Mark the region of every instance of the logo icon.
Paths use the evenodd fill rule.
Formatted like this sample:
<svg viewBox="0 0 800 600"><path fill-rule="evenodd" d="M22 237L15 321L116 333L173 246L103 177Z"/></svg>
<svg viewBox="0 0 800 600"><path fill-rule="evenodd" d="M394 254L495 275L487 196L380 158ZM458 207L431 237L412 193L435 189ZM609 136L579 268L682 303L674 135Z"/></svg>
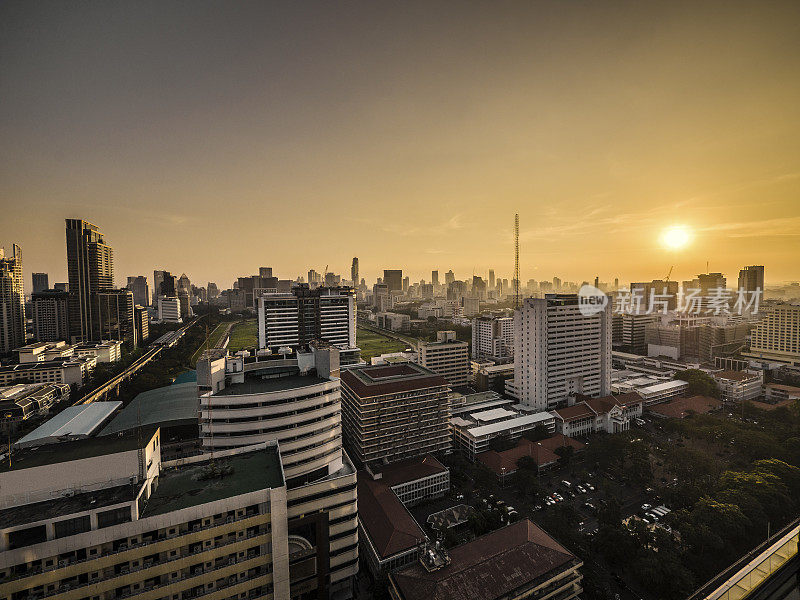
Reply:
<svg viewBox="0 0 800 600"><path fill-rule="evenodd" d="M592 316L601 312L608 306L609 299L607 295L599 289L591 285L585 284L580 289L578 293L578 303L580 312L584 316Z"/></svg>

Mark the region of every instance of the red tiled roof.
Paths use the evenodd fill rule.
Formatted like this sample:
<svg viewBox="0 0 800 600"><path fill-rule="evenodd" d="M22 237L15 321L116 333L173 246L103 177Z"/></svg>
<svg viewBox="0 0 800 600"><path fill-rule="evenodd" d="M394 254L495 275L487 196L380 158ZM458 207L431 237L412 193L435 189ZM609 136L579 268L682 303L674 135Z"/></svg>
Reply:
<svg viewBox="0 0 800 600"><path fill-rule="evenodd" d="M643 401L642 397L636 392L629 392L619 395L613 396L617 403L624 406L635 404L642 403Z"/></svg>
<svg viewBox="0 0 800 600"><path fill-rule="evenodd" d="M422 478L447 472L447 468L432 455L427 455L423 459L417 458L401 461L384 466L379 471L381 475L379 481L390 487L404 483L417 480Z"/></svg>
<svg viewBox="0 0 800 600"><path fill-rule="evenodd" d="M588 405L583 402L581 402L572 406L556 409L555 411L563 421L570 421L582 418L592 417L596 416L596 412Z"/></svg>
<svg viewBox="0 0 800 600"><path fill-rule="evenodd" d="M560 447L571 446L576 451L580 451L585 448L585 444L567 436L562 434L556 434L540 441L540 444L544 447L554 451Z"/></svg>
<svg viewBox="0 0 800 600"><path fill-rule="evenodd" d="M384 483L379 480L373 481L370 475L363 471L359 471L357 478L358 506L358 516L374 547L381 560L398 553L412 549L427 537L394 492Z"/></svg>
<svg viewBox="0 0 800 600"><path fill-rule="evenodd" d="M582 450L586 445L562 434L557 434L537 442L532 442L526 439L521 439L516 447L500 452L491 450L478 454L476 458L483 464L498 475L513 473L517 470L517 463L524 455L532 458L539 468L554 463L560 458L555 451L558 447L571 446L577 451Z"/></svg>
<svg viewBox="0 0 800 600"><path fill-rule="evenodd" d="M492 600L498 598L514 596L517 591L525 590L538 580L555 572L569 567L576 557L532 522L526 519L500 529L452 549L450 553L451 563L442 569L430 572L417 562L390 575L402 600Z"/></svg>

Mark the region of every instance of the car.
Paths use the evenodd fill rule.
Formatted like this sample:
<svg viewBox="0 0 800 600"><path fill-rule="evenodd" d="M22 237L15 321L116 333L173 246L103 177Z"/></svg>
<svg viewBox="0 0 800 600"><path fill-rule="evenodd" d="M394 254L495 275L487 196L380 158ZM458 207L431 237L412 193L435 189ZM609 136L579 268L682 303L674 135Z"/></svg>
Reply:
<svg viewBox="0 0 800 600"><path fill-rule="evenodd" d="M458 501L464 500L464 494L461 494L461 493L456 496L456 500L460 500Z"/></svg>
<svg viewBox="0 0 800 600"><path fill-rule="evenodd" d="M586 488L590 491L595 491L595 487L591 484L587 482L588 483L585 483Z"/></svg>
<svg viewBox="0 0 800 600"><path fill-rule="evenodd" d="M589 511L591 512L595 512L596 511L596 507L592 504L587 502L587 503L584 504L584 508Z"/></svg>
<svg viewBox="0 0 800 600"><path fill-rule="evenodd" d="M651 509L653 507L649 504L647 503L643 503L645 504L642 504L641 509L643 511L647 511Z"/></svg>
<svg viewBox="0 0 800 600"><path fill-rule="evenodd" d="M578 492L583 494L587 493L587 490L580 484L576 486L576 488Z"/></svg>
<svg viewBox="0 0 800 600"><path fill-rule="evenodd" d="M542 505L538 504L537 503L534 507L534 510L538 510L537 511L542 509Z"/></svg>
<svg viewBox="0 0 800 600"><path fill-rule="evenodd" d="M562 480L562 485L563 485L567 488L571 488L572 484L568 481L566 480Z"/></svg>
<svg viewBox="0 0 800 600"><path fill-rule="evenodd" d="M514 507L510 505L509 504L506 508L508 513L512 512L516 512Z"/></svg>
<svg viewBox="0 0 800 600"><path fill-rule="evenodd" d="M651 522L647 517L643 517L642 516L641 521L648 525L652 523Z"/></svg>
<svg viewBox="0 0 800 600"><path fill-rule="evenodd" d="M556 492L554 492L553 495L557 501L563 501L563 496Z"/></svg>
<svg viewBox="0 0 800 600"><path fill-rule="evenodd" d="M646 514L645 512L645 516L653 522L658 522L660 518L656 514L651 512L647 512Z"/></svg>
<svg viewBox="0 0 800 600"><path fill-rule="evenodd" d="M575 492L571 491L569 491L567 492L570 497L571 498L575 498L576 496Z"/></svg>

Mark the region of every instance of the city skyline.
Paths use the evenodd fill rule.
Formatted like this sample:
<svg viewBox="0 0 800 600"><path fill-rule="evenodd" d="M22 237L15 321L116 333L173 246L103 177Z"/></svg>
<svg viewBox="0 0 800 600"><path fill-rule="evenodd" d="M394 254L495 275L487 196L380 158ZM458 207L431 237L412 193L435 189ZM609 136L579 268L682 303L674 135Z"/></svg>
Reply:
<svg viewBox="0 0 800 600"><path fill-rule="evenodd" d="M461 280L491 270L509 280L513 271L513 214L521 214L521 279L639 281L662 277L674 264L676 280L710 270L734 276L743 265L764 264L769 283L799 279L794 259L800 252L800 154L796 108L800 103L800 6L785 1L753 10L750 4L648 6L536 3L497 13L486 7L413 4L394 14L375 6L251 5L230 12L201 2L153 9L116 3L75 7L4 3L0 10L5 27L0 66L4 110L0 116L0 197L4 206L0 243L24 248L26 272L48 272L51 282L66 281L63 218L81 218L99 225L116 248L116 284L159 268L228 286L237 275L269 263L284 278L325 266L347 276L353 255L360 257L360 274L371 282L386 269L400 268L415 281L452 268ZM688 245L679 250L666 248L661 234L679 224L688 230ZM295 237L313 233L298 254Z"/></svg>

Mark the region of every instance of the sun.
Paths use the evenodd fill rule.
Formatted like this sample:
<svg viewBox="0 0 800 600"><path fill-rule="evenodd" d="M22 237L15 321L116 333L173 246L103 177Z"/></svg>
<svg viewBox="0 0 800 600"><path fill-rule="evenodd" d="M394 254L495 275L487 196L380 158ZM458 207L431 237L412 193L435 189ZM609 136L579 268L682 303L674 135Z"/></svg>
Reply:
<svg viewBox="0 0 800 600"><path fill-rule="evenodd" d="M662 243L668 248L675 250L681 249L687 246L690 241L690 233L687 227L680 225L676 225L668 228L663 231L661 237Z"/></svg>

